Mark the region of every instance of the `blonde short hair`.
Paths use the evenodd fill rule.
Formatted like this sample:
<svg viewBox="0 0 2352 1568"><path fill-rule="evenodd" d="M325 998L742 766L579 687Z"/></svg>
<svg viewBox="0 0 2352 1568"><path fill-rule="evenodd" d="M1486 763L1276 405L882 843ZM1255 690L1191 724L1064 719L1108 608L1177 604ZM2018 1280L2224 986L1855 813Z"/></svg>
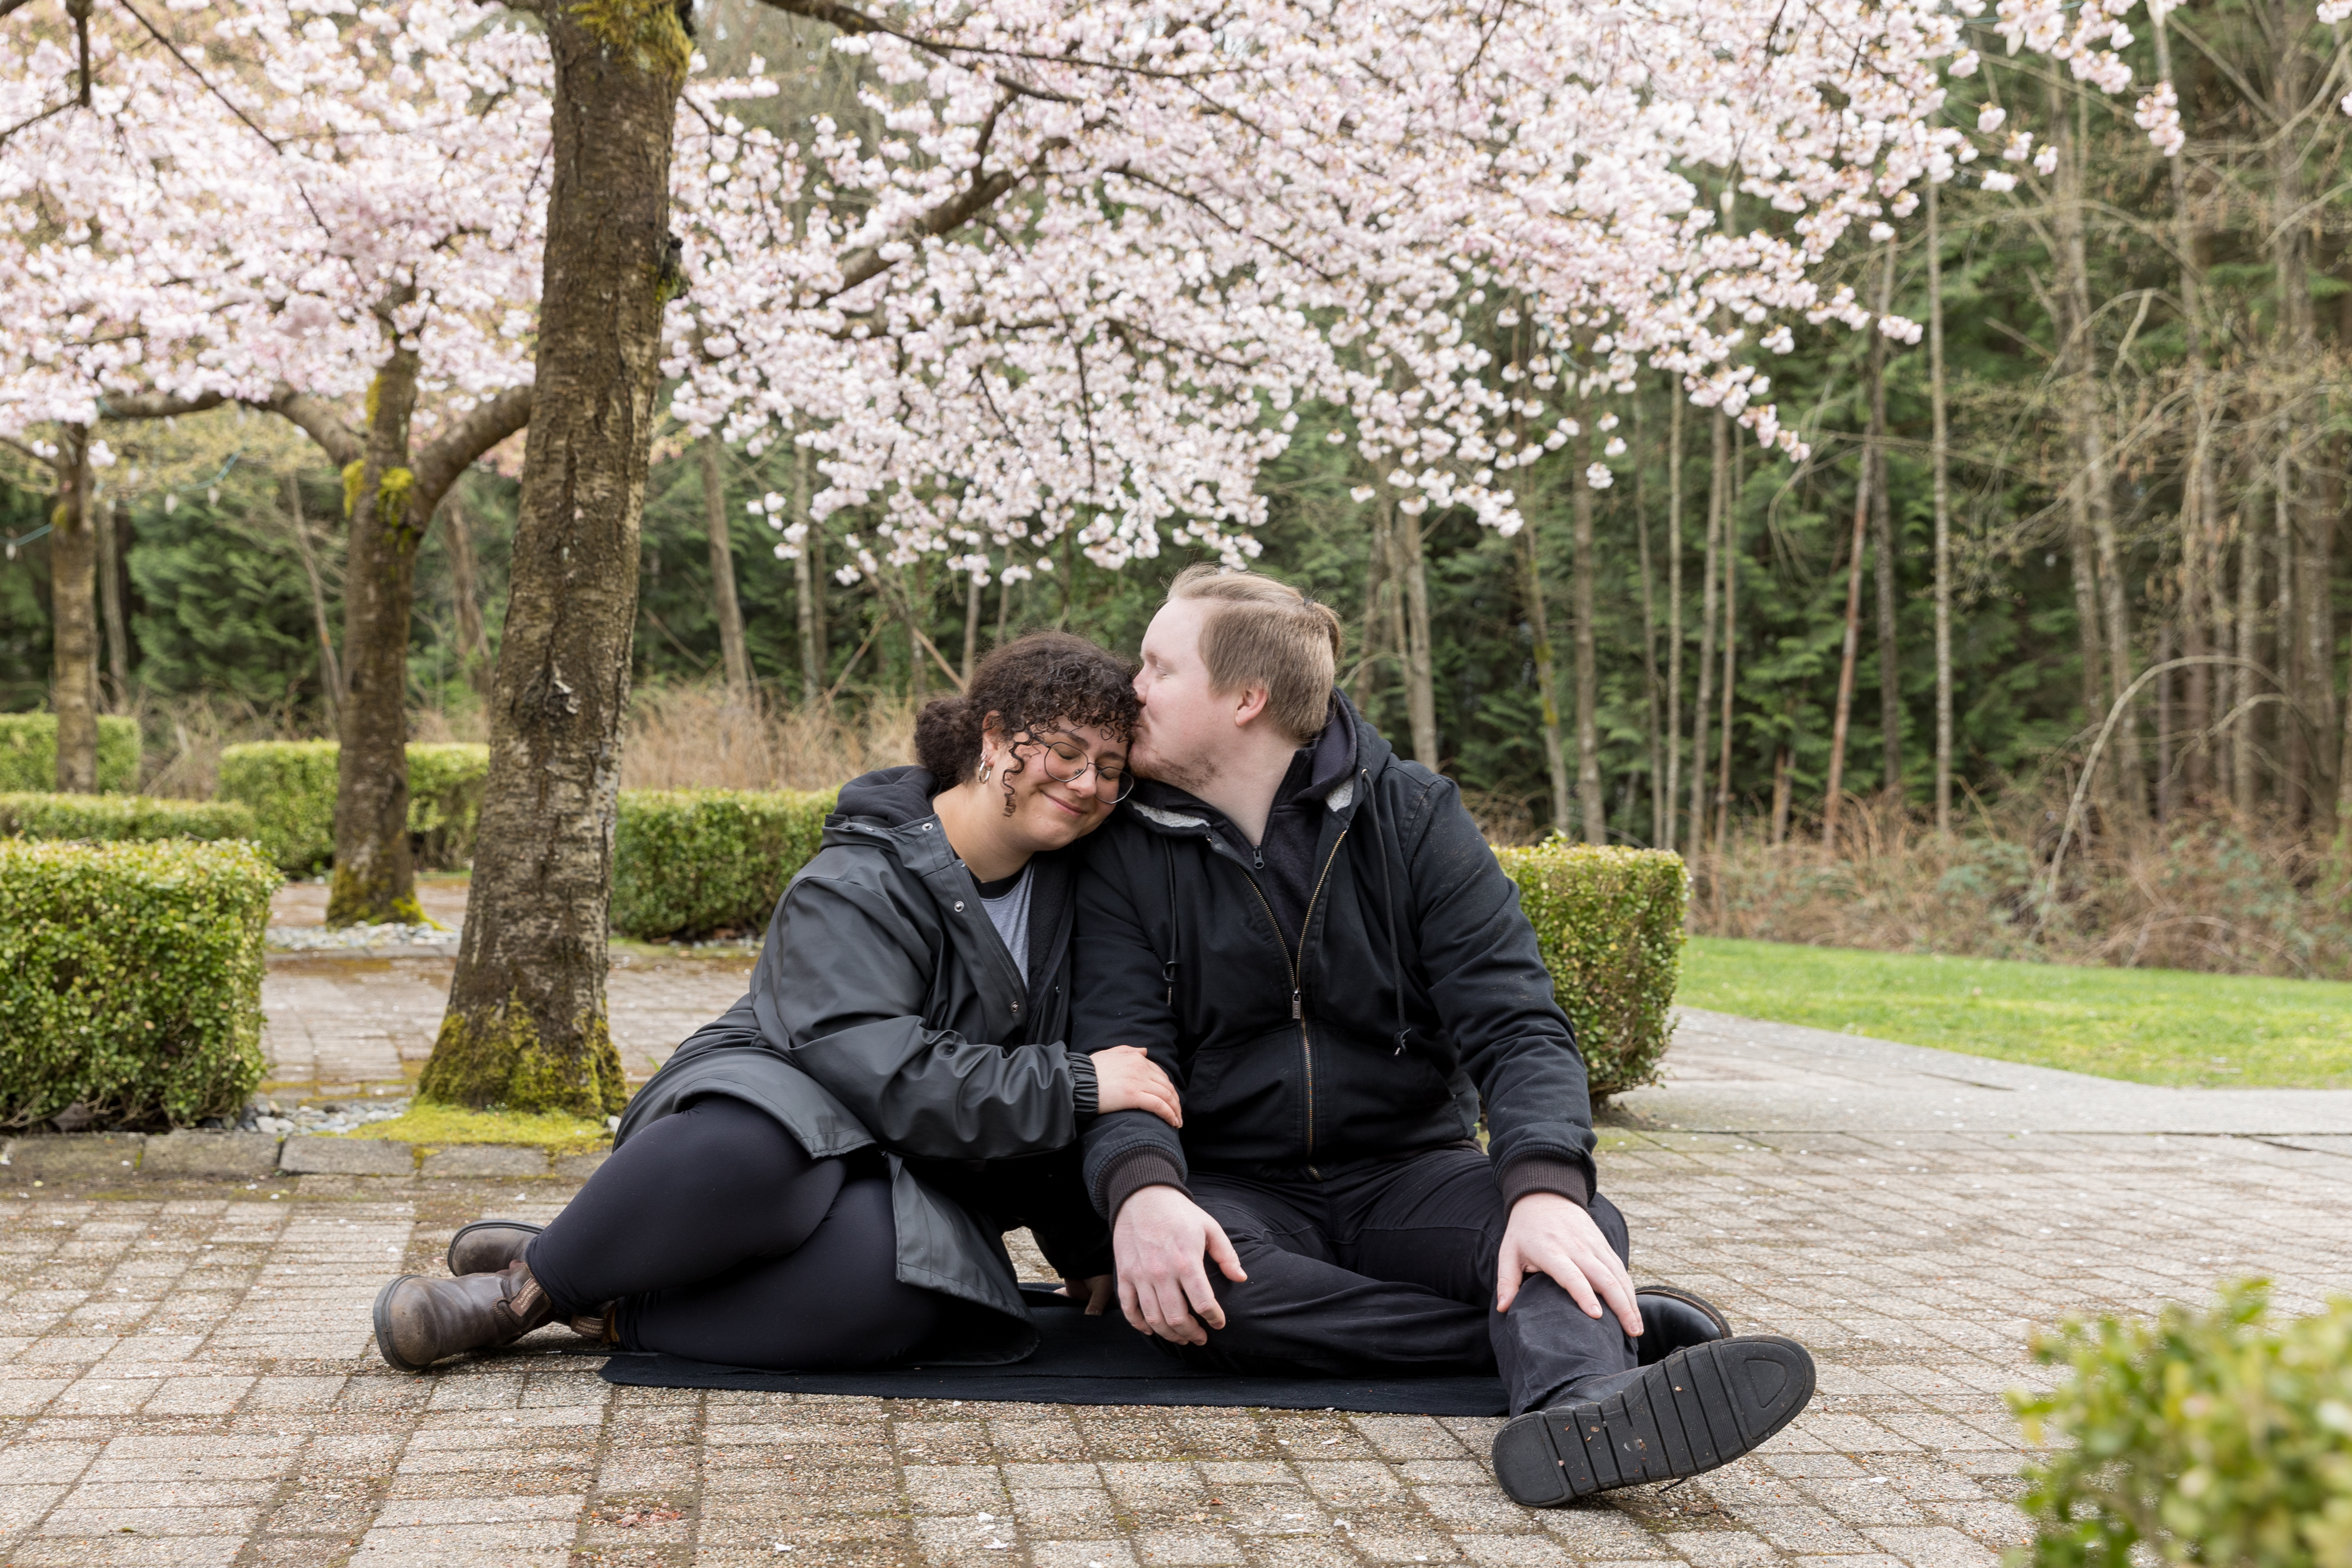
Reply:
<svg viewBox="0 0 2352 1568"><path fill-rule="evenodd" d="M1213 689L1228 692L1251 684L1263 684L1269 693L1265 711L1273 722L1302 743L1319 732L1327 722L1343 639L1342 625L1336 613L1287 584L1264 575L1202 563L1187 567L1171 584L1167 601L1201 600L1210 605L1200 633L1200 650Z"/></svg>

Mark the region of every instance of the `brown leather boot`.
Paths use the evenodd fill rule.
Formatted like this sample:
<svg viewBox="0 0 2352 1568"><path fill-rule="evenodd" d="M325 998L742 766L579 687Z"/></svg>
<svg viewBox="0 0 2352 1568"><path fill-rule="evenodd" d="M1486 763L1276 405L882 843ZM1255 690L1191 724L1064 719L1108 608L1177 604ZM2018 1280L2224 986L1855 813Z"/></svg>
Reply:
<svg viewBox="0 0 2352 1568"><path fill-rule="evenodd" d="M446 1258L452 1276L500 1272L513 1263L522 1259L528 1244L544 1227L524 1222L502 1220L482 1220L464 1226L453 1236Z"/></svg>
<svg viewBox="0 0 2352 1568"><path fill-rule="evenodd" d="M373 1318L378 1349L390 1365L420 1373L437 1361L463 1352L508 1344L548 1321L554 1308L524 1263L517 1262L497 1274L471 1274L447 1280L404 1275L385 1285L375 1300Z"/></svg>
<svg viewBox="0 0 2352 1568"><path fill-rule="evenodd" d="M617 1346L619 1342L617 1331L617 1301L606 1303L599 1311L574 1315L566 1321L573 1333L593 1343L604 1346Z"/></svg>

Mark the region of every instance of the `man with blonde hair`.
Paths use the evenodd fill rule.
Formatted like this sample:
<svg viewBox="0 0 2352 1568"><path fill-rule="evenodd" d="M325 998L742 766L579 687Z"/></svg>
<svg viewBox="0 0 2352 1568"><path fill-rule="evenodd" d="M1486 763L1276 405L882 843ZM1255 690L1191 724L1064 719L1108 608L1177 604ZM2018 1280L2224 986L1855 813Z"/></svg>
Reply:
<svg viewBox="0 0 2352 1568"><path fill-rule="evenodd" d="M1496 1478L1517 1500L1544 1507L1615 1487L1695 1474L1737 1458L1784 1426L1811 1396L1814 1370L1802 1347L1770 1336L1731 1337L1719 1313L1686 1293L1633 1289L1624 1218L1596 1188L1587 1078L1517 896L1446 778L1398 756L1335 689L1343 633L1336 615L1273 578L1195 565L1179 575L1144 637L1131 766L1143 779L1124 809L1088 842L1076 892L1072 1048L1143 1047L1181 1091L1181 1124L1128 1111L1099 1117L1085 1133L1088 1191L1113 1229L1120 1304L1129 1321L1193 1361L1239 1373L1498 1371L1514 1416L1495 1441Z"/></svg>

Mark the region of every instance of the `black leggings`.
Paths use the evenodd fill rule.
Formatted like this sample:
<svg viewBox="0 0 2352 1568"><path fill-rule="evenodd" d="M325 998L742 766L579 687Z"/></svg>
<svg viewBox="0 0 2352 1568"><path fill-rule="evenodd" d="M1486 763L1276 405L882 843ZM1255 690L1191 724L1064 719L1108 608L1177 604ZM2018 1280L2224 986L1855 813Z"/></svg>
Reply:
<svg viewBox="0 0 2352 1568"><path fill-rule="evenodd" d="M896 1240L887 1173L878 1165L838 1158L815 1160L772 1117L739 1100L711 1097L649 1124L618 1149L526 1251L530 1271L562 1314L590 1313L616 1300L622 1346L722 1363L786 1370L881 1364L905 1356L941 1324L949 1307L945 1297L896 1279Z"/></svg>

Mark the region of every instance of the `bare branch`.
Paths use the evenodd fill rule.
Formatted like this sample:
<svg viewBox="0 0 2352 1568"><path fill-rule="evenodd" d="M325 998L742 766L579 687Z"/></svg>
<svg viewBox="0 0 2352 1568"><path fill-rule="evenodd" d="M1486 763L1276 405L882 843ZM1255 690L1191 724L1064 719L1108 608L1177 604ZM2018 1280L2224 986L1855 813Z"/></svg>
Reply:
<svg viewBox="0 0 2352 1568"><path fill-rule="evenodd" d="M190 398L176 397L160 391L118 396L101 395L96 400L100 417L113 419L150 419L167 418L202 412L230 401L219 393L205 393Z"/></svg>
<svg viewBox="0 0 2352 1568"><path fill-rule="evenodd" d="M339 468L362 458L364 444L360 435L349 427L331 403L282 385L273 389L270 396L251 405L279 415L309 435Z"/></svg>
<svg viewBox="0 0 2352 1568"><path fill-rule="evenodd" d="M427 518L465 469L499 444L527 426L533 407L534 388L529 384L509 388L475 407L429 444L415 457L410 503L415 517Z"/></svg>
<svg viewBox="0 0 2352 1568"><path fill-rule="evenodd" d="M893 235L886 245L947 235L991 208L1039 166L1047 153L1066 148L1068 142L1057 137L1041 147L1038 162L1024 171L1002 170L979 179ZM882 246L862 247L846 255L842 263L843 284L820 298L828 300L850 291L887 270L894 263L881 255Z"/></svg>

